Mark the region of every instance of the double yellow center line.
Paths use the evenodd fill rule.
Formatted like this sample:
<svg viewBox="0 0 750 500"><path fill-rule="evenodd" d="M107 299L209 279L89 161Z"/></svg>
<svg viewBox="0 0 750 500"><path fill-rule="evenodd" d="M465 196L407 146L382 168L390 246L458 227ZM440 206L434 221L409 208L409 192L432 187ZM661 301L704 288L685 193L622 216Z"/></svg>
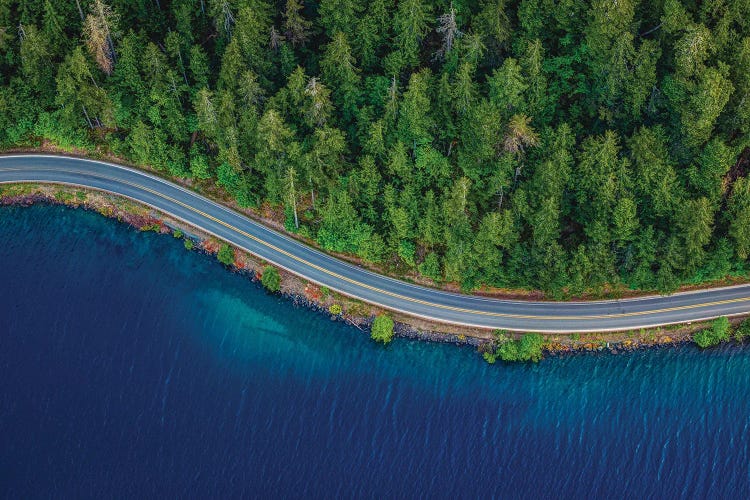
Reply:
<svg viewBox="0 0 750 500"><path fill-rule="evenodd" d="M151 194L187 209L225 227L230 230L293 260L327 275L358 287L403 301L439 309L466 314L503 318L551 321L611 319L668 313L710 307L750 302L750 297L743 297L725 300L633 312L595 315L546 316L491 312L458 307L435 303L403 295L366 284L342 275L308 261L194 207L188 204L142 185L115 178L93 173L63 169L44 169L48 171L57 171L91 176L126 185ZM27 180L14 182L51 182L49 181ZM360 300L371 301L362 297L353 295ZM311 279L298 271L299 275L307 279ZM2 169L6 170L26 170L24 169ZM192 196L199 196L186 190ZM268 258L258 254L259 258ZM374 303L385 307L390 306ZM444 318L440 321L450 321Z"/></svg>

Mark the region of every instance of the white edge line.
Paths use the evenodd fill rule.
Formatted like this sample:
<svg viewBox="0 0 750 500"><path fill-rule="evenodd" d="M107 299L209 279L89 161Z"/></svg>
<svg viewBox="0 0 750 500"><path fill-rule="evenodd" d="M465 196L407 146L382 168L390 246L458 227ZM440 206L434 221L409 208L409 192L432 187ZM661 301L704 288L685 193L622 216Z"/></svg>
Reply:
<svg viewBox="0 0 750 500"><path fill-rule="evenodd" d="M490 330L501 329L516 332L530 332L550 334L587 333L601 333L653 328L677 324L686 324L714 319L722 316L733 317L747 315L749 312L741 312L704 317L695 319L651 324L626 328L586 329L567 330L563 329L536 329L532 330L509 327L490 326L444 320L407 311L394 307L383 305L360 297L354 294L343 291L333 286L327 285L277 263L273 260L262 256L241 245L220 236L209 230L204 229L182 218L156 206L126 195L107 190L76 183L32 180L14 180L12 181L0 181L0 184L31 183L66 185L89 189L122 197L151 208L168 216L181 221L189 226L197 229L235 246L292 274L321 286L325 286L354 299L406 315L444 324L462 326Z"/></svg>
<svg viewBox="0 0 750 500"><path fill-rule="evenodd" d="M173 182L143 170L128 166L101 160L66 155L42 154L31 153L27 154L0 155L0 162L4 158L50 158L93 163L104 165L127 171L134 174L143 176L185 193L218 208L227 213L240 218L261 229L269 232L287 241L291 244L300 246L325 258L334 260L344 266L380 279L384 279L397 284L420 290L472 301L511 304L563 304L577 307L581 307L593 304L610 304L643 301L671 297L677 298L688 295L737 289L750 286L750 284L731 285L707 289L690 290L667 295L653 294L630 298L581 301L530 301L501 299L468 294L463 294L427 287L404 281L388 276L379 274L331 255L264 225L224 205Z"/></svg>

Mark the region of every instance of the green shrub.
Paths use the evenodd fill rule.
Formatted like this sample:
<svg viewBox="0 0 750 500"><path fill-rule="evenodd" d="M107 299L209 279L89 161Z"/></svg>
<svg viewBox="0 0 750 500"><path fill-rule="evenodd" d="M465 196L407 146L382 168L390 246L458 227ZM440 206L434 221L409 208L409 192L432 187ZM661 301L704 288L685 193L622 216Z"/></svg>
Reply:
<svg viewBox="0 0 750 500"><path fill-rule="evenodd" d="M734 337L737 342L743 342L750 334L750 318L742 321L736 329Z"/></svg>
<svg viewBox="0 0 750 500"><path fill-rule="evenodd" d="M228 244L223 244L219 250L217 255L217 259L222 263L228 266L233 265L235 256L234 251Z"/></svg>
<svg viewBox="0 0 750 500"><path fill-rule="evenodd" d="M483 357L486 362L490 364L494 364L496 362L497 358L497 357L494 350L483 351Z"/></svg>
<svg viewBox="0 0 750 500"><path fill-rule="evenodd" d="M535 333L530 333L522 336L519 342L519 353L521 360L525 361L529 360L533 362L538 362L543 358L542 351L544 344L544 338L541 334Z"/></svg>
<svg viewBox="0 0 750 500"><path fill-rule="evenodd" d="M193 242L190 238L186 238L184 241L184 245L187 250L191 250L194 248L194 244Z"/></svg>
<svg viewBox="0 0 750 500"><path fill-rule="evenodd" d="M281 279L278 271L275 267L271 266L266 266L264 269L261 280L262 285L270 292L278 292L280 289L280 281Z"/></svg>
<svg viewBox="0 0 750 500"><path fill-rule="evenodd" d="M731 326L728 319L725 317L721 317L714 320L710 329L701 330L694 335L693 340L702 349L717 345L728 340L731 333Z"/></svg>
<svg viewBox="0 0 750 500"><path fill-rule="evenodd" d="M173 237L179 239L183 237L184 235L182 231L178 229L175 229L173 232Z"/></svg>
<svg viewBox="0 0 750 500"><path fill-rule="evenodd" d="M544 338L541 334L535 333L528 333L523 335L515 341L502 331L495 331L495 340L490 348L483 352L483 356L486 361L493 364L497 359L508 362L537 362L541 360L543 356L542 350L544 346Z"/></svg>
<svg viewBox="0 0 750 500"><path fill-rule="evenodd" d="M147 224L140 227L139 229L144 232L151 231L159 233L161 228L160 228L159 224L155 223L153 224Z"/></svg>
<svg viewBox="0 0 750 500"><path fill-rule="evenodd" d="M211 173L209 167L208 159L204 155L198 154L191 150L190 164L190 168L191 174L194 178L199 179L207 179L211 177Z"/></svg>
<svg viewBox="0 0 750 500"><path fill-rule="evenodd" d="M713 345L713 339L711 335L709 330L702 330L694 334L693 340L700 348L704 349Z"/></svg>
<svg viewBox="0 0 750 500"><path fill-rule="evenodd" d="M338 304L333 304L329 307L329 311L332 315L336 316L341 314L343 310L342 311L342 306Z"/></svg>
<svg viewBox="0 0 750 500"><path fill-rule="evenodd" d="M712 324L712 329L714 337L719 342L724 342L730 339L731 331L731 325L727 317L721 317L714 320Z"/></svg>
<svg viewBox="0 0 750 500"><path fill-rule="evenodd" d="M391 342L394 336L394 322L388 315L382 314L377 316L373 322L371 332L371 338L377 342L381 342L384 344Z"/></svg>

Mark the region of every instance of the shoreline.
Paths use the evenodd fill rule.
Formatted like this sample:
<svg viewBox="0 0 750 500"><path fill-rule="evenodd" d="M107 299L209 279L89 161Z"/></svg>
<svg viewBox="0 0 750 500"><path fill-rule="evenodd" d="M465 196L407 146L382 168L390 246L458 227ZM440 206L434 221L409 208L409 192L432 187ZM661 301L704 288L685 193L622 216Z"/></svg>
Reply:
<svg viewBox="0 0 750 500"><path fill-rule="evenodd" d="M216 238L182 222L126 198L92 189L50 184L23 183L0 185L0 206L29 206L40 203L89 210L142 231L151 231L191 240L193 244L191 249L215 257L221 245ZM676 346L692 343L694 332L707 328L707 322L636 331L569 334L544 334L545 342L542 351L546 357L554 357L586 352L609 352L614 354L657 347ZM310 283L292 274L280 270L281 280L280 294L294 305L324 314L334 321L343 321L368 334L374 317L385 311ZM492 347L494 336L490 331L437 323L391 312L387 312L395 321L394 333L396 337L474 347L480 354ZM233 265L227 268L244 276L257 283L267 263L233 247L235 257ZM342 308L341 314L334 314L330 309L335 304ZM743 318L734 318L733 323Z"/></svg>
<svg viewBox="0 0 750 500"><path fill-rule="evenodd" d="M359 266L378 274L428 288L462 295L482 297L501 300L525 300L545 302L590 302L657 297L661 295L655 290L636 290L628 288L621 283L607 285L600 291L588 290L581 294L555 298L540 290L520 288L496 288L483 285L469 292L463 291L457 283L449 282L437 282L410 271L405 274L400 274L394 269L377 265L350 254L323 250L314 239L286 230L279 211L268 203L264 203L257 207L241 207L219 187L199 181L176 178L166 174L147 165L134 163L130 159L117 156L108 151L71 148L63 148L42 138L41 147L29 147L17 146L3 149L0 153L4 155L26 155L43 154L109 162L129 167L174 183L183 188L189 189L233 210L288 237L345 262ZM683 293L750 283L750 275L728 275L720 279L696 283L683 283L670 293Z"/></svg>

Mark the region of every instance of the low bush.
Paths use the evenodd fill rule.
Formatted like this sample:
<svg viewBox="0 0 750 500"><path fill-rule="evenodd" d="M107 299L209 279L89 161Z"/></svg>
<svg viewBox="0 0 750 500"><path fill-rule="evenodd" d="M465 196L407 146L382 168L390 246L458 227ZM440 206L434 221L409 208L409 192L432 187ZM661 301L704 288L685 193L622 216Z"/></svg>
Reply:
<svg viewBox="0 0 750 500"><path fill-rule="evenodd" d="M738 326L735 332L734 337L737 342L742 342L748 337L750 337L750 318L742 321Z"/></svg>
<svg viewBox="0 0 750 500"><path fill-rule="evenodd" d="M227 266L231 266L234 262L235 257L234 250L227 244L223 244L220 248L217 254L217 258L219 261Z"/></svg>
<svg viewBox="0 0 750 500"><path fill-rule="evenodd" d="M261 283L268 291L273 292L278 292L280 289L280 281L281 279L278 271L275 267L271 266L265 266L261 279Z"/></svg>
<svg viewBox="0 0 750 500"><path fill-rule="evenodd" d="M701 330L694 335L693 340L699 347L703 349L717 345L728 340L731 334L731 326L728 319L725 317L721 317L714 320L710 329Z"/></svg>
<svg viewBox="0 0 750 500"><path fill-rule="evenodd" d="M342 306L338 304L333 304L329 307L329 311L332 315L336 316L341 314L342 312Z"/></svg>
<svg viewBox="0 0 750 500"><path fill-rule="evenodd" d="M541 334L535 333L528 333L515 340L511 338L508 334L502 331L496 331L495 334L496 339L489 348L483 352L484 359L489 363L494 363L499 359L506 362L537 362L541 360L543 356L544 338Z"/></svg>
<svg viewBox="0 0 750 500"><path fill-rule="evenodd" d="M380 314L374 319L371 331L371 338L377 342L382 342L383 344L387 344L393 340L394 336L394 322L388 315Z"/></svg>

